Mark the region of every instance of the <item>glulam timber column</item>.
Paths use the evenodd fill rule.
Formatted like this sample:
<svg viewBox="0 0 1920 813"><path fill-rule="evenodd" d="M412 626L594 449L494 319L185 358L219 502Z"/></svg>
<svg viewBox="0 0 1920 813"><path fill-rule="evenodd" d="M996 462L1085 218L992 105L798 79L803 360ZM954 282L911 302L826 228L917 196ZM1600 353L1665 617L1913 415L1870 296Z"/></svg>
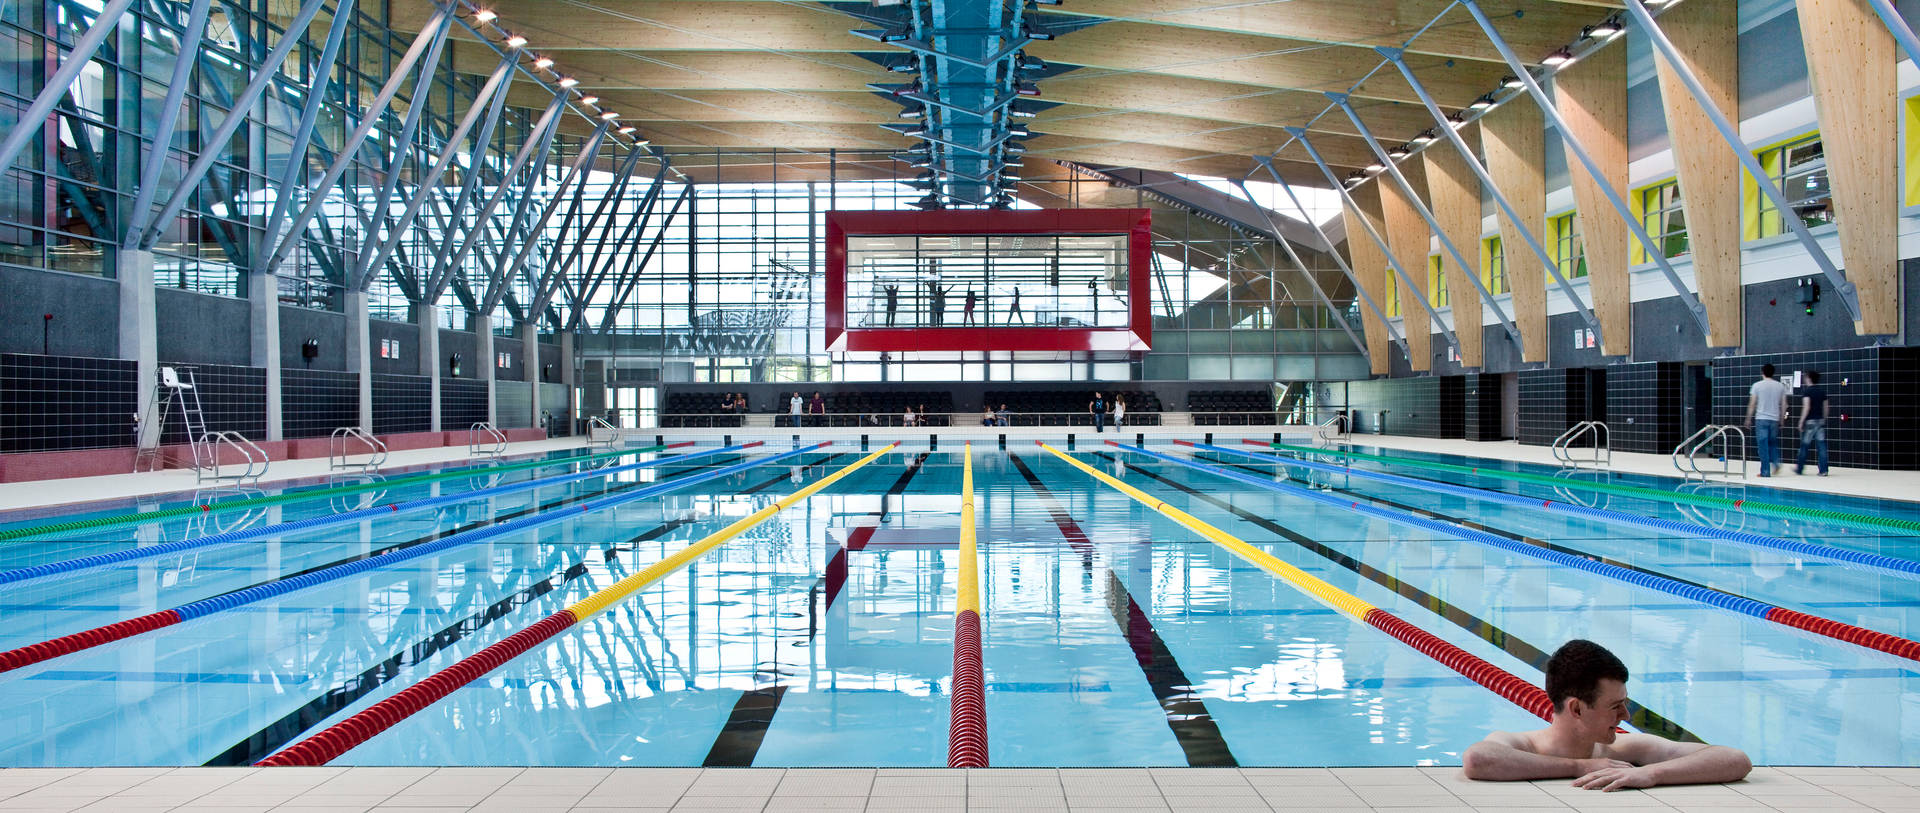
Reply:
<svg viewBox="0 0 1920 813"><path fill-rule="evenodd" d="M1516 96L1479 119L1483 152L1490 177L1524 221L1516 224L1503 210L1499 215L1503 260L1511 294L1512 316L1523 338L1522 362L1542 363L1548 360L1548 335L1545 302L1548 271L1528 247L1522 228L1545 240L1544 114L1530 97Z"/></svg>
<svg viewBox="0 0 1920 813"><path fill-rule="evenodd" d="M1743 301L1741 283L1741 165L1701 106L1663 58L1655 61L1686 222L1698 297L1706 309L1709 328L1706 344L1710 347L1737 347L1743 343ZM1708 101L1738 122L1738 31L1729 21L1736 18L1737 0L1689 0L1660 15L1658 22L1712 97ZM1610 326L1604 331L1611 340Z"/></svg>
<svg viewBox="0 0 1920 813"><path fill-rule="evenodd" d="M1561 134L1564 139L1577 139L1606 177L1592 177L1570 147L1567 151L1567 161L1589 274L1590 303L1601 326L1605 355L1631 354L1631 307L1628 262L1628 228L1603 191L1602 183L1612 187L1624 201L1628 193L1626 74L1626 47L1618 46L1599 49L1554 75L1554 99L1571 132Z"/></svg>
<svg viewBox="0 0 1920 813"><path fill-rule="evenodd" d="M1342 210L1349 256L1349 266L1363 289L1384 311L1387 304L1386 291L1387 260L1362 225L1361 217L1379 227L1378 215L1344 206ZM1386 325L1369 308L1361 310L1371 364L1371 374L1391 374L1391 343ZM1362 207L1377 207L1377 183L1361 184L1349 194ZM1413 337L1408 334L1407 339L1411 349Z"/></svg>
<svg viewBox="0 0 1920 813"><path fill-rule="evenodd" d="M1398 184L1386 182L1383 176L1376 178L1372 185L1379 188L1386 236L1390 249L1410 280L1413 290L1400 292L1400 306L1413 372L1424 372L1432 369L1432 333L1441 326L1434 325L1424 304L1428 299L1427 289L1428 257L1432 240L1431 231ZM1424 187L1424 175L1415 162L1407 162L1399 167L1407 182L1417 192Z"/></svg>
<svg viewBox="0 0 1920 813"><path fill-rule="evenodd" d="M1859 335L1888 335L1900 332L1899 240L1897 231L1899 175L1898 91L1894 37L1862 0L1801 0L1796 4L1832 190L1846 277L1857 289L1860 318L1854 326Z"/></svg>
<svg viewBox="0 0 1920 813"><path fill-rule="evenodd" d="M1426 201L1449 241L1467 258L1477 258L1480 239L1481 209L1481 190L1479 181L1458 151L1443 143L1436 143L1422 151L1427 191ZM1475 368L1484 366L1483 330L1484 309L1480 294L1471 276L1480 273L1478 268L1458 268L1450 254L1442 251L1441 258L1462 366ZM1470 125L1459 132L1471 147L1475 143L1478 128Z"/></svg>

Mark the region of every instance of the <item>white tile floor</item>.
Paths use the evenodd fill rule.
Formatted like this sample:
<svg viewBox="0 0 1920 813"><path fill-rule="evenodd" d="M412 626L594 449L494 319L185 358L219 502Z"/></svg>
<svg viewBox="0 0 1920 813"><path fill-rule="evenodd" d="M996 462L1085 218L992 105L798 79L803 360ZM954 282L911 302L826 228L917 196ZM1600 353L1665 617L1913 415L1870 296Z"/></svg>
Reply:
<svg viewBox="0 0 1920 813"><path fill-rule="evenodd" d="M1568 787L1567 782L1481 783L1466 781L1455 768L1285 769L941 769L455 768L125 768L0 770L0 811L381 811L763 811L849 811L917 813L972 811L1392 811L1402 813L1453 811L1701 811L1705 813L1920 810L1920 768L1762 768L1742 782L1723 786L1684 786L1605 794Z"/></svg>

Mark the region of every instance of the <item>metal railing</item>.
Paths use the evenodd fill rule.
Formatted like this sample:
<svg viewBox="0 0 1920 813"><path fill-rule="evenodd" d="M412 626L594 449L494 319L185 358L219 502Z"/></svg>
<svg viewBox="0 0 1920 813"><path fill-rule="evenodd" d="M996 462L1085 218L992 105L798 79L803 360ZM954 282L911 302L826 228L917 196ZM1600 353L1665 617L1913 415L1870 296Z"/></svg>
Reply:
<svg viewBox="0 0 1920 813"><path fill-rule="evenodd" d="M1611 467L1610 432L1606 424L1600 421L1583 421L1574 425L1561 434L1552 444L1550 451L1554 458L1565 466L1576 467L1589 463L1598 466ZM1574 442L1591 437L1592 446L1574 447ZM1575 455L1574 448L1591 449L1591 455Z"/></svg>
<svg viewBox="0 0 1920 813"><path fill-rule="evenodd" d="M1731 460L1739 459L1739 478L1745 480L1747 476L1747 436L1742 428L1732 425L1707 424L1676 446L1670 456L1674 466L1687 479L1698 477L1703 480L1710 475L1729 476L1733 474ZM1721 465L1719 471L1701 469L1697 455L1716 441L1720 442L1719 461ZM1732 445L1735 437L1739 442L1737 448Z"/></svg>
<svg viewBox="0 0 1920 813"><path fill-rule="evenodd" d="M507 448L507 437L489 422L476 422L470 425L468 451L470 456L480 456L499 457Z"/></svg>
<svg viewBox="0 0 1920 813"><path fill-rule="evenodd" d="M589 447L599 447L611 451L622 436L621 429L609 422L597 416L589 416L586 438ZM596 431L605 430L604 438L596 437Z"/></svg>
<svg viewBox="0 0 1920 813"><path fill-rule="evenodd" d="M219 480L233 480L237 482L256 482L266 473L270 460L264 450L238 433L229 431L217 431L203 434L198 442L193 444L195 469L198 481ZM245 468L237 474L222 474L221 453L223 448L232 450L246 461Z"/></svg>
<svg viewBox="0 0 1920 813"><path fill-rule="evenodd" d="M388 449L385 444L358 427L337 427L329 436L329 469L334 470L356 467L368 472L377 471L388 458ZM350 447L356 441L366 448L367 459L363 461L352 461L348 459L354 453Z"/></svg>
<svg viewBox="0 0 1920 813"><path fill-rule="evenodd" d="M1342 443L1350 442L1351 436L1351 423L1347 414L1343 413L1336 414L1315 426L1314 437L1317 443L1324 445L1332 445L1337 442Z"/></svg>

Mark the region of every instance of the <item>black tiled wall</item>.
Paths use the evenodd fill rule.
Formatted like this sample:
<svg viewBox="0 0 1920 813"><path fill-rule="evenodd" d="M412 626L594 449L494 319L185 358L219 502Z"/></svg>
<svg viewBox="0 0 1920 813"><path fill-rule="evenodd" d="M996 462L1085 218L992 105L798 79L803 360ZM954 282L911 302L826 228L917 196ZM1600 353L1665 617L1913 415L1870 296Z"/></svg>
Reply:
<svg viewBox="0 0 1920 813"><path fill-rule="evenodd" d="M356 374L328 370L287 368L282 371L283 436L288 439L326 437L337 427L358 425L358 379Z"/></svg>
<svg viewBox="0 0 1920 813"><path fill-rule="evenodd" d="M135 441L133 414L145 406L138 384L136 363L124 360L19 354L0 354L0 453L35 452L133 446Z"/></svg>
<svg viewBox="0 0 1920 813"><path fill-rule="evenodd" d="M487 421L487 388L484 381L472 379L442 379L441 384L441 409L443 429L450 431L465 431L474 423Z"/></svg>
<svg viewBox="0 0 1920 813"><path fill-rule="evenodd" d="M1496 374L1470 374L1463 377L1463 436L1465 440L1480 441L1494 441L1502 439L1501 391L1502 387L1501 375Z"/></svg>
<svg viewBox="0 0 1920 813"><path fill-rule="evenodd" d="M1920 450L1916 449L1912 414L1920 367L1916 362L1917 348L1859 348L1855 349L1757 355L1717 359L1712 362L1714 422L1725 424L1743 424L1749 391L1765 363L1773 363L1784 380L1799 370L1818 370L1830 395L1827 435L1832 465L1881 469L1920 469ZM1793 397L1782 430L1782 458L1790 462L1797 450L1798 433L1791 429L1799 417L1799 399ZM1755 457L1749 440L1749 459Z"/></svg>
<svg viewBox="0 0 1920 813"><path fill-rule="evenodd" d="M1685 417L1682 403L1684 364L1673 362L1647 362L1612 366L1605 369L1607 418L1613 449L1617 451L1668 454L1685 436Z"/></svg>
<svg viewBox="0 0 1920 813"><path fill-rule="evenodd" d="M1387 434L1433 438L1457 438L1462 436L1465 409L1463 381L1458 377L1420 377L1349 382L1348 399L1356 419L1355 432L1377 432L1379 410L1387 410Z"/></svg>
<svg viewBox="0 0 1920 813"><path fill-rule="evenodd" d="M194 390L180 394L188 398L196 398L207 432L234 431L251 440L262 441L266 439L266 410L265 370L251 367L203 364L185 364L161 361L159 366L175 368L184 383L190 371ZM189 441L177 401L164 422L161 439L162 444L183 444Z"/></svg>
<svg viewBox="0 0 1920 813"><path fill-rule="evenodd" d="M421 376L376 373L372 374L374 434L389 434L430 431L431 426L431 382L427 377Z"/></svg>
<svg viewBox="0 0 1920 813"><path fill-rule="evenodd" d="M1584 368L1524 370L1519 372L1519 443L1531 445L1549 445L1570 426L1587 419L1587 387L1588 371Z"/></svg>

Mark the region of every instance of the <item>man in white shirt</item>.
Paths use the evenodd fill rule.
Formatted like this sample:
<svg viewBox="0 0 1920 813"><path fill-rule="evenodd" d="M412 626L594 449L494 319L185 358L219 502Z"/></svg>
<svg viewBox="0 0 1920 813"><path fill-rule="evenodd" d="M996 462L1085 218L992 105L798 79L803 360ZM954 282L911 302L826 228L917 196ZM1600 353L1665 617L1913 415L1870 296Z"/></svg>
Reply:
<svg viewBox="0 0 1920 813"><path fill-rule="evenodd" d="M792 395L789 402L789 418L791 426L798 427L801 425L801 420L803 401L800 392L796 391Z"/></svg>
<svg viewBox="0 0 1920 813"><path fill-rule="evenodd" d="M1763 378L1751 385L1749 401L1746 410L1746 426L1755 429L1756 445L1760 461L1759 477L1769 477L1779 461L1779 427L1786 407L1787 387L1775 377L1775 367L1769 363L1762 366Z"/></svg>

